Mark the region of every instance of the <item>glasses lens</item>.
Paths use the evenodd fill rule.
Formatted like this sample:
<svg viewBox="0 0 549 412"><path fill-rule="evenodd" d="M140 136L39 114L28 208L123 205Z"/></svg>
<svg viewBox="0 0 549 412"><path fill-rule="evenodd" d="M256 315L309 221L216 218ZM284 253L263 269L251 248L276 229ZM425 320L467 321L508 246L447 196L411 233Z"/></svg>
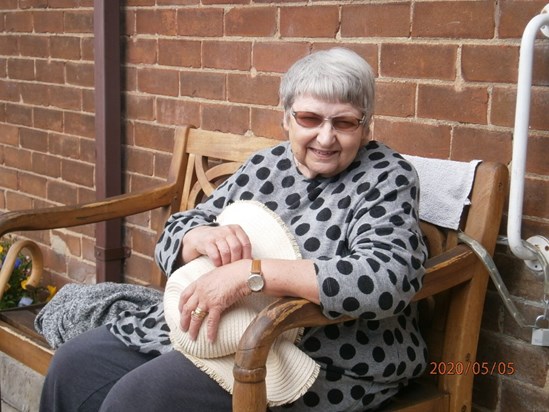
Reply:
<svg viewBox="0 0 549 412"><path fill-rule="evenodd" d="M294 112L294 116L298 124L303 127L309 128L313 128L317 127L322 123L324 119L320 116L314 113L310 112Z"/></svg>
<svg viewBox="0 0 549 412"><path fill-rule="evenodd" d="M357 129L360 123L361 122L357 119L352 117L336 117L332 119L332 124L335 129L341 131L352 131Z"/></svg>
<svg viewBox="0 0 549 412"><path fill-rule="evenodd" d="M314 128L318 127L323 124L325 119L321 116L312 112L308 112L300 111L298 112L292 112L293 115L297 123L301 126L307 128ZM335 117L331 119L331 123L334 129L339 131L348 132L356 130L361 124L361 120L350 116L342 116L340 117Z"/></svg>

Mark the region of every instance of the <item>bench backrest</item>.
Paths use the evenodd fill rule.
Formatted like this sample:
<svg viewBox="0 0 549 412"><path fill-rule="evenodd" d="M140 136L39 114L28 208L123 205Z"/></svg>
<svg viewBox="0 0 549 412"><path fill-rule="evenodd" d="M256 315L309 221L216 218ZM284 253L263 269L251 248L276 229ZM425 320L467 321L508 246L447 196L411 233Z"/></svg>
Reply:
<svg viewBox="0 0 549 412"><path fill-rule="evenodd" d="M191 209L206 197L211 195L217 186L230 176L256 151L279 144L279 140L260 137L250 137L228 133L208 131L188 127L184 127L176 131L173 158L168 180L174 182L178 181L174 190L174 200L158 222L157 230L159 235L166 217L173 213ZM428 245L430 256L435 256L455 245L457 241L456 231L443 230L429 223L421 221L421 227ZM165 278L155 265L152 282L154 286L164 286Z"/></svg>
<svg viewBox="0 0 549 412"><path fill-rule="evenodd" d="M191 209L206 197L212 194L216 187L239 168L244 161L257 151L278 144L279 140L261 137L250 137L226 133L201 130L189 127L185 127L177 130L172 166L170 170L168 180L174 181L181 179L175 190L174 201L167 214ZM421 227L429 247L429 252L431 257L438 255L458 243L456 231L438 228L437 226L421 221Z"/></svg>

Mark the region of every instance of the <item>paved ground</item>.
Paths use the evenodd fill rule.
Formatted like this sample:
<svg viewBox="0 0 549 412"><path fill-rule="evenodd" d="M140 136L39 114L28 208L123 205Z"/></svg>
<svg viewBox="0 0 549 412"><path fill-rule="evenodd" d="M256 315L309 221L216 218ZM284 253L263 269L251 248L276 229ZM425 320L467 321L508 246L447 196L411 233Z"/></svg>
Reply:
<svg viewBox="0 0 549 412"><path fill-rule="evenodd" d="M39 398L44 377L0 352L0 381L1 399L0 412L38 412Z"/></svg>

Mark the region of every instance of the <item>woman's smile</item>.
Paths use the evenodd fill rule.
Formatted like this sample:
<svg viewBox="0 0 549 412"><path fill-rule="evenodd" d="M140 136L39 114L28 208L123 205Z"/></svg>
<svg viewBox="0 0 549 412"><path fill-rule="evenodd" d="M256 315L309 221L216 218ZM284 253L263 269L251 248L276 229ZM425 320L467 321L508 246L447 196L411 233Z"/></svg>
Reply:
<svg viewBox="0 0 549 412"><path fill-rule="evenodd" d="M322 159L328 159L334 156L339 152L337 151L330 151L319 149L313 148L309 148L309 149L313 154Z"/></svg>

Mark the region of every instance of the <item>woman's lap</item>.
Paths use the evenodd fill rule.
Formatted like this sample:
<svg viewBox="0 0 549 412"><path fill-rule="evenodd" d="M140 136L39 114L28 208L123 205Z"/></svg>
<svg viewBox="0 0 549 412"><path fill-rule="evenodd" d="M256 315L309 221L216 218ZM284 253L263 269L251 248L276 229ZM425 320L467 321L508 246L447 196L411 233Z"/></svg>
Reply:
<svg viewBox="0 0 549 412"><path fill-rule="evenodd" d="M103 403L102 411L167 411L174 410L201 411L206 410L231 411L231 396L221 388L218 384L197 368L181 354L175 351L156 357L138 352L130 349L110 333L105 326L87 332L62 345L57 351L50 366L42 394L41 412L84 411L97 411Z"/></svg>
<svg viewBox="0 0 549 412"><path fill-rule="evenodd" d="M174 351L160 356L125 375L113 388L109 393L102 406L101 412L146 411L160 411L164 412L177 411L197 412L210 411L231 411L232 396L207 375L192 364L188 359L178 352Z"/></svg>

